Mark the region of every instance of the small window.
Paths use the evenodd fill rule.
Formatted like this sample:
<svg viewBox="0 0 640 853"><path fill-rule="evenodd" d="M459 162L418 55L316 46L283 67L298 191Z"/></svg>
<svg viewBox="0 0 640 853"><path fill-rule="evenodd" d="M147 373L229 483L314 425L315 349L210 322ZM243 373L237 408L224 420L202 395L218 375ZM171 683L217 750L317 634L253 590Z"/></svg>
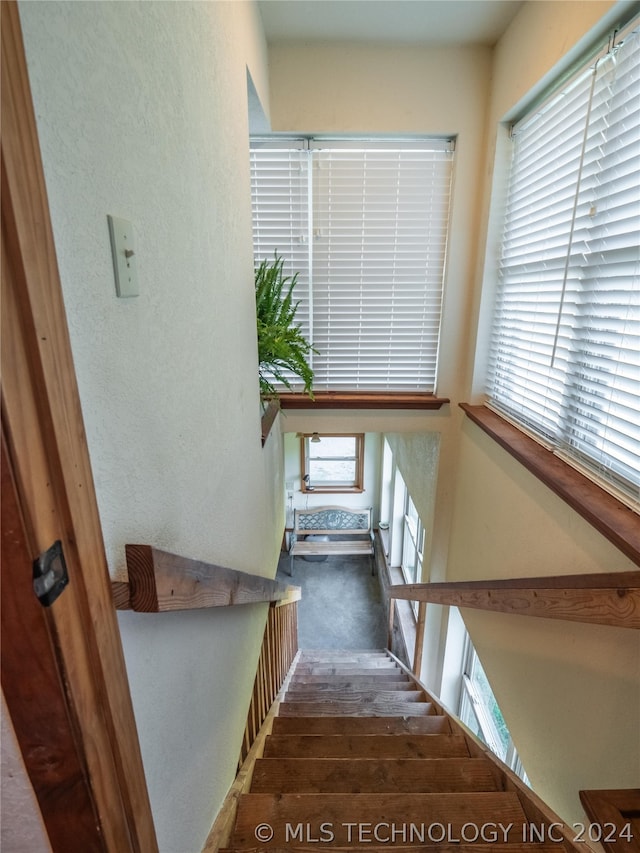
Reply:
<svg viewBox="0 0 640 853"><path fill-rule="evenodd" d="M405 504L403 538L402 571L406 583L419 583L422 578L422 566L424 547L424 529L412 499L407 490L405 498ZM413 602L415 610L418 602Z"/></svg>
<svg viewBox="0 0 640 853"><path fill-rule="evenodd" d="M364 434L344 435L311 433L301 436L301 448L302 492L360 492L364 491L363 478L363 466Z"/></svg>
<svg viewBox="0 0 640 853"><path fill-rule="evenodd" d="M467 634L461 697L459 711L459 716L463 723L478 737L530 787L530 782L518 754L486 675L468 634Z"/></svg>

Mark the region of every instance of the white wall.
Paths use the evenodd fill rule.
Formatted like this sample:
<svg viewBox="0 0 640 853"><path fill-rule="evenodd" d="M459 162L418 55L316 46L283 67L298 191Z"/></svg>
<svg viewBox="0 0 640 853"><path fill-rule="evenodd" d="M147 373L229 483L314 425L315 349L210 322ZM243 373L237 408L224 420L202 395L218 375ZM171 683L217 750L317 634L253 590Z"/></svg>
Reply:
<svg viewBox="0 0 640 853"><path fill-rule="evenodd" d="M629 630L462 610L464 618L528 774L537 793L569 822L585 819L577 796L581 788L621 788L636 785L640 766L640 636ZM473 424L463 423L447 576L452 580L630 570L636 567L614 546ZM610 21L613 4L596 2L526 2L496 49L488 137L490 175L497 150L494 177L498 184L504 167L500 159L502 138L497 122L521 109L528 93L535 94L558 70L564 56L587 42L594 29L602 31L604 14ZM477 390L481 390L485 324L490 308L495 268L493 250L497 236L489 213L488 180L483 213L483 229L490 222L487 255L484 264L483 303L477 358Z"/></svg>
<svg viewBox="0 0 640 853"><path fill-rule="evenodd" d="M47 2L21 2L20 9L65 301L109 566L114 576L124 576L124 543L140 542L268 577L275 572L283 523L280 433L274 431L263 451L260 440L248 154L247 66L262 104L267 107L266 47L257 10L251 2ZM199 851L234 774L267 607L260 605L230 609L153 615L121 613L120 625L153 812L161 850L166 853ZM129 300L116 299L106 217L110 213L132 220L141 295Z"/></svg>

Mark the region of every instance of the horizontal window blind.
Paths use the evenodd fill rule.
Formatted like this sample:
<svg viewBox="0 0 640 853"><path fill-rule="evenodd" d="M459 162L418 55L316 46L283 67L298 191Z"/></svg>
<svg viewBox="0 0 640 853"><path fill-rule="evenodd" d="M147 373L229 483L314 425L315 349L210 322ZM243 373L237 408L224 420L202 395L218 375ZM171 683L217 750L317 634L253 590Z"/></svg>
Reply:
<svg viewBox="0 0 640 853"><path fill-rule="evenodd" d="M294 294L299 304L296 319L300 323L306 336L310 335L309 294L310 262L309 255L309 171L308 154L301 141L284 144L274 141L254 144L251 149L251 178L254 254L257 266L263 260L273 260L276 251L284 260L283 271L289 277L299 273Z"/></svg>
<svg viewBox="0 0 640 853"><path fill-rule="evenodd" d="M546 440L564 459L586 470L636 507L640 491L640 42L637 30L626 34L623 42L576 78L565 90L515 129L490 361L489 396L493 406Z"/></svg>
<svg viewBox="0 0 640 853"><path fill-rule="evenodd" d="M290 234L305 234L306 242L298 241L294 261L309 274L299 279L308 283L308 291L296 294L315 349L313 358L314 390L434 391L435 384L453 164L453 144L448 139L398 143L309 140L303 172L307 180L305 202L296 186L296 204L290 203L286 183L297 184L298 172L292 172L286 147L274 151L277 140L252 149L254 196L254 236L257 261L275 248L285 257L292 248Z"/></svg>

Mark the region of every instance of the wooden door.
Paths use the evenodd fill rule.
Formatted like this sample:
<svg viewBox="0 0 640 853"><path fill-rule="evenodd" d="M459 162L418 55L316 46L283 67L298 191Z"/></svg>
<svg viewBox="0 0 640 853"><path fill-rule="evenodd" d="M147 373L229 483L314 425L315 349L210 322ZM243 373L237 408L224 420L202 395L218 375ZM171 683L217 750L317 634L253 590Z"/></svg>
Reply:
<svg viewBox="0 0 640 853"><path fill-rule="evenodd" d="M2 684L15 730L24 734L20 744L54 850L98 850L151 853L157 848L105 554L68 335L17 8L13 1L1 3L2 69L2 187L2 430L5 447L3 480L13 497L3 508L2 520L13 532L3 544L3 633ZM57 540L62 543L70 584L45 612L25 579L33 560ZM63 783L64 777L77 797L77 809L66 816L77 830L70 847L60 835ZM50 701L58 725L47 725L41 709ZM46 754L54 756L60 783L56 782L49 762L36 760Z"/></svg>

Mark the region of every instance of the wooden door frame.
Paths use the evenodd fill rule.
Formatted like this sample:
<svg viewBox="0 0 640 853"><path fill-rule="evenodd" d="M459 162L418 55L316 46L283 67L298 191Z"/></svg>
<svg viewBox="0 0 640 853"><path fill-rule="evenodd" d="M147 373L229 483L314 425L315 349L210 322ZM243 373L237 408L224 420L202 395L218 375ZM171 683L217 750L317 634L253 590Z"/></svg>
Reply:
<svg viewBox="0 0 640 853"><path fill-rule="evenodd" d="M90 848L125 853L155 853L157 845L109 577L62 296L17 4L1 2L2 220L2 430L6 440L7 466L14 484L30 560L61 540L69 576L69 585L44 616L50 639L49 659L57 663L56 679L66 702L69 730L74 732L75 749L40 724L37 703L22 703L3 667L2 682L14 728L41 737L44 747L64 750L67 758L81 768L87 806L99 828ZM29 750L23 755L36 792L46 771ZM3 585L32 568L19 557L13 557L3 572ZM26 653L19 662L26 672L39 662ZM53 825L39 800L50 839L55 838ZM29 596L29 584L19 586Z"/></svg>

